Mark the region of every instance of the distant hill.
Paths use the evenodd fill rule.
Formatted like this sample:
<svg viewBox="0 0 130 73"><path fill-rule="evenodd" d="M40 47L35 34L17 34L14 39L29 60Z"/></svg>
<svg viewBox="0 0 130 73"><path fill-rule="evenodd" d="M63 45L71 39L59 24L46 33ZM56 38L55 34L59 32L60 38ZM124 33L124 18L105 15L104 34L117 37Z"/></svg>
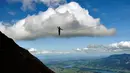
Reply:
<svg viewBox="0 0 130 73"><path fill-rule="evenodd" d="M130 70L130 54L120 54L116 55L112 55L108 57L100 59L99 59L95 61L90 62L89 65L91 65L97 67L101 67L113 69L119 69L126 70Z"/></svg>

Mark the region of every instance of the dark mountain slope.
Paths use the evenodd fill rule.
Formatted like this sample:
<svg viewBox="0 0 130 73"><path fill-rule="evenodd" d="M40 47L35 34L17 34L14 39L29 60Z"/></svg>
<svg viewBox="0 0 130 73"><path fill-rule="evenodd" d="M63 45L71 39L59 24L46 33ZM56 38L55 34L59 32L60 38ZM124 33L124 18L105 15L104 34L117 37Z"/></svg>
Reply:
<svg viewBox="0 0 130 73"><path fill-rule="evenodd" d="M121 54L117 55L112 55L106 58L102 59L103 65L105 66L118 68L119 67L123 69L127 69L130 70L130 54Z"/></svg>
<svg viewBox="0 0 130 73"><path fill-rule="evenodd" d="M52 71L47 67L38 59L28 52L28 51L23 48L19 46L10 38L9 38L1 32L0 33L0 73L55 73Z"/></svg>

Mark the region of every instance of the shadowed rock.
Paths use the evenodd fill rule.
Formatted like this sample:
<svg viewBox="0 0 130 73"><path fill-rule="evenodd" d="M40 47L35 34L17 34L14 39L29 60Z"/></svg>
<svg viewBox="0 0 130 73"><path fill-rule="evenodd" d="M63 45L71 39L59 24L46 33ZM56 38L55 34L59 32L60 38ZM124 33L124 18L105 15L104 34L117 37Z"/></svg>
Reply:
<svg viewBox="0 0 130 73"><path fill-rule="evenodd" d="M38 59L28 52L29 51L19 46L10 38L9 38L1 32L0 33L0 73L55 73L52 71L47 67Z"/></svg>

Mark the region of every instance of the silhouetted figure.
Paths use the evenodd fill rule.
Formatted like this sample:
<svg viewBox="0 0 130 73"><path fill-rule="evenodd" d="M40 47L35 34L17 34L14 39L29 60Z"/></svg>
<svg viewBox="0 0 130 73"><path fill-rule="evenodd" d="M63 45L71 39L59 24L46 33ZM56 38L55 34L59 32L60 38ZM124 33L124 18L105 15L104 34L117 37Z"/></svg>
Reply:
<svg viewBox="0 0 130 73"><path fill-rule="evenodd" d="M0 73L55 73L46 66L37 58L34 56L27 50L19 46L10 38L9 38L0 31Z"/></svg>
<svg viewBox="0 0 130 73"><path fill-rule="evenodd" d="M58 34L60 37L61 31L62 29L63 31L62 27L61 29L59 25L57 28L58 28Z"/></svg>

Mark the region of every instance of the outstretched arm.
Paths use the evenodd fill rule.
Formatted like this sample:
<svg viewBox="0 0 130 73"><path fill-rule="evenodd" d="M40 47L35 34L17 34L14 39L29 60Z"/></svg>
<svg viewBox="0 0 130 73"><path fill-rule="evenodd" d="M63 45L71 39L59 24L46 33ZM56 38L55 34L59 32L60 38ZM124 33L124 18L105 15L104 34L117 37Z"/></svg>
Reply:
<svg viewBox="0 0 130 73"><path fill-rule="evenodd" d="M60 30L63 30L61 27Z"/></svg>

